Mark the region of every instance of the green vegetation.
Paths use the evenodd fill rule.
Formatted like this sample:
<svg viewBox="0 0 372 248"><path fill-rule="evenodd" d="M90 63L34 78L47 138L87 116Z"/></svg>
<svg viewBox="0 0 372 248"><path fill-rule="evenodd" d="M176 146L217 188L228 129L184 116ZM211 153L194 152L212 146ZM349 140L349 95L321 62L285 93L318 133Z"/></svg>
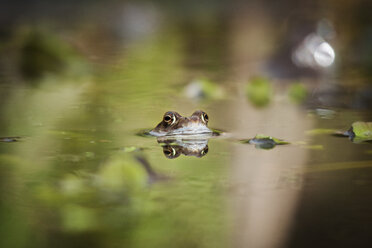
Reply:
<svg viewBox="0 0 372 248"><path fill-rule="evenodd" d="M163 112L164 106L171 106L175 102L168 96L176 94L175 80L183 74L179 63L182 53L178 37L166 34L155 36L132 45L129 50L124 50L116 62L116 67L104 67L86 76L86 63L71 52L69 44L63 42L54 35L30 34L24 40L22 54L25 82L32 80L34 84L5 88L6 101L1 110L6 117L0 124L7 127L0 130L0 216L3 220L0 225L0 247L49 247L57 245L67 247L84 247L93 244L103 247L139 247L199 247L225 247L227 240L226 213L221 182L224 178L225 158L209 155L202 159L184 157L169 161L164 157L154 138L149 139L135 135L138 130L151 127ZM137 161L136 156L144 157L151 167L150 171L141 162ZM170 180L153 180L154 174ZM215 145L214 149L225 150L224 146ZM32 64L32 57L41 63ZM18 137L14 143L12 137Z"/></svg>
<svg viewBox="0 0 372 248"><path fill-rule="evenodd" d="M247 85L246 89L246 93L249 101L254 105L258 107L262 107L267 106L270 102L272 97L273 91L271 83L266 79L264 78L256 77L258 78L253 78Z"/></svg>
<svg viewBox="0 0 372 248"><path fill-rule="evenodd" d="M19 45L20 60L19 65L20 71L25 79L36 80L48 75L58 75L62 74L65 76L80 76L88 74L89 67L87 63L83 58L72 46L57 35L54 32L39 28L40 29L26 29L21 31L12 39L16 40Z"/></svg>
<svg viewBox="0 0 372 248"><path fill-rule="evenodd" d="M209 80L205 79L201 78L203 79L198 79L194 80L187 85L184 91L186 96L190 98L197 99L220 99L224 97L224 92L222 88L220 86L213 82Z"/></svg>
<svg viewBox="0 0 372 248"><path fill-rule="evenodd" d="M288 95L291 101L298 104L302 103L306 100L307 96L308 95L307 90L303 84L299 83L293 83L295 84L291 84L288 90Z"/></svg>
<svg viewBox="0 0 372 248"><path fill-rule="evenodd" d="M372 140L372 122L354 122L352 125L351 129L349 131L352 138L354 142L358 143L361 142L368 141Z"/></svg>
<svg viewBox="0 0 372 248"><path fill-rule="evenodd" d="M259 12L245 16L245 9L226 15L226 4L218 3L163 3L137 1L129 3L97 1L77 4L25 3L7 12L8 1L3 10L0 47L0 247L11 248L87 247L92 248L169 248L219 248L233 246L246 247L256 230L265 236L286 237L265 220L287 219L281 215L296 205L300 217L301 206L320 202L321 209L335 209L358 213L358 218L364 216L364 194L352 194L360 198L350 199L350 186L354 179L366 186L370 181L362 169L370 169L371 141L371 123L355 122L348 133L338 132L334 128L342 129L355 120L368 120L371 116L358 111L333 110L326 105L335 99L348 106L368 107L370 91L357 91L359 99L344 97L355 84L364 84L362 75L351 66L349 78L323 68L321 73L309 72L314 78L291 72L285 62L282 67L264 66L283 59L280 43L287 44L286 25L277 33L276 15L261 20L269 11L257 1L253 4ZM165 111L172 110L188 115L197 109L208 111L211 126L225 130L213 129L217 136L209 140L208 148L201 139L195 146L190 140L190 149L206 148L202 158L182 155L175 159L166 159L162 146L173 144L182 147L178 140L163 143L146 133L160 121ZM262 130L273 130L291 140L300 139L308 128L306 139L267 153L242 144L251 144L260 149L270 149L290 142L265 135L259 135L236 144L232 141L241 135ZM300 103L305 103L309 92L320 85L312 82L324 83L325 94L319 97L331 99L309 115ZM320 183L303 177L302 171L312 173L360 169L349 175L327 179ZM344 199L336 202L336 207L325 207L319 199L307 201L306 196L319 193L322 199L330 199L345 192L352 205L346 205ZM268 215L254 216L261 203L269 206L283 196L286 204ZM288 180L304 188L307 194L289 189L288 202L286 198L287 184L282 188L283 178L292 173ZM328 229L336 230L336 234L358 234L361 228L340 230L323 225ZM345 48L353 42L344 35L336 42ZM347 138L337 139L330 134L336 134L344 136L350 135L355 143L363 142L367 145L354 145ZM328 75L342 87L328 87ZM355 31L352 36L359 41L358 31L350 24L346 29ZM307 84L295 83L286 87L295 77ZM359 57L350 52L343 59ZM301 30L299 21L291 30ZM246 83L248 76L262 72L250 80ZM265 226L274 231L274 235L266 232ZM278 79L275 74L290 77ZM337 93L344 85L346 92ZM294 104L287 103L287 95ZM313 79L321 74L320 80Z"/></svg>

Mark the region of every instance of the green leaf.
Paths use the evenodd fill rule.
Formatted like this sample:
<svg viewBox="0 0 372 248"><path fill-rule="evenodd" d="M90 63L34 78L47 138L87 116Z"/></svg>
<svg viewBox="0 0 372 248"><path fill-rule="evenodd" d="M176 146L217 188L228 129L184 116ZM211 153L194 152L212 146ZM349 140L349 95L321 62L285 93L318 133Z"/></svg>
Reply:
<svg viewBox="0 0 372 248"><path fill-rule="evenodd" d="M271 149L278 145L290 144L289 142L276 138L270 136L259 134L254 137L255 138L245 140L241 140L242 143L245 143L254 144L256 148L263 149Z"/></svg>
<svg viewBox="0 0 372 248"><path fill-rule="evenodd" d="M368 140L372 140L372 122L354 122L352 125L351 129L352 135L354 135L356 138L361 139L366 141Z"/></svg>
<svg viewBox="0 0 372 248"><path fill-rule="evenodd" d="M261 134L259 134L255 136L255 139L270 139L272 140L278 145L290 144L290 142L285 141L281 139L276 138L274 137Z"/></svg>

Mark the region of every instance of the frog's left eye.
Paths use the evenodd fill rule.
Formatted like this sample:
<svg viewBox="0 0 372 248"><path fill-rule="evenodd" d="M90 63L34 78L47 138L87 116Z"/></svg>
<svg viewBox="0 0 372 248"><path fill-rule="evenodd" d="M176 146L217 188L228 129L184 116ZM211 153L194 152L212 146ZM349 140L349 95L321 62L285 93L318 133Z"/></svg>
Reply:
<svg viewBox="0 0 372 248"><path fill-rule="evenodd" d="M204 123L207 124L209 119L208 115L206 113L202 113L201 118Z"/></svg>
<svg viewBox="0 0 372 248"><path fill-rule="evenodd" d="M165 122L169 125L171 125L175 123L176 122L176 118L175 114L171 113L167 114L166 114L163 119L164 121Z"/></svg>

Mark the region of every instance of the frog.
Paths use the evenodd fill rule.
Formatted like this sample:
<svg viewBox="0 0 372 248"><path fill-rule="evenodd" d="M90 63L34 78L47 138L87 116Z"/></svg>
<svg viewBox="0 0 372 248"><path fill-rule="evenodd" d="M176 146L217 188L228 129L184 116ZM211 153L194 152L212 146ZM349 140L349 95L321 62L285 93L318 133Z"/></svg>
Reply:
<svg viewBox="0 0 372 248"><path fill-rule="evenodd" d="M201 135L213 135L213 131L208 128L208 124L209 118L206 112L201 110L197 110L189 117L184 117L177 112L173 111L168 111L164 114L161 122L153 129L148 134L159 137L166 136L178 136Z"/></svg>

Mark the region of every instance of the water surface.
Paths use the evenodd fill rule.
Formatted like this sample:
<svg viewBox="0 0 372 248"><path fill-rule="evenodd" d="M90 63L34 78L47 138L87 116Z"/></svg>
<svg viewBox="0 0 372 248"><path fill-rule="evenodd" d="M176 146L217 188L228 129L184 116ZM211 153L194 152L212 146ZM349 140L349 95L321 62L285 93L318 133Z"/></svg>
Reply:
<svg viewBox="0 0 372 248"><path fill-rule="evenodd" d="M363 59L350 61L342 49L336 50L336 56L343 58L344 64L335 64L328 68L308 67L296 68L291 62L287 51L297 47L289 41L292 34L305 38L310 25L300 21L293 28L285 28L286 36L273 31L282 14L271 15L271 8L234 5L225 10L218 4L206 9L189 9L190 16L173 5L160 6L143 3L121 5L113 2L107 13L99 11L100 4L90 6L85 15L66 21L46 15L47 20L53 20L49 26L42 26L43 14L35 10L36 22L25 26L13 24L14 32L4 35L4 45L19 40L14 46L5 45L9 60L0 60L0 247L281 247L363 247L368 243L372 203L370 199L372 152L371 143L354 143L347 138L334 137L329 132L317 133L313 130L347 130L354 121L371 121L369 75L363 70L369 65ZM172 110L187 116L199 108L208 113L210 127L224 131L222 135L194 144L178 142L159 143L156 138L137 135L139 131L154 128L166 111ZM246 85L257 77L269 83L269 98L257 107L246 94ZM291 143L266 150L239 141L253 138L257 133L283 139ZM300 103L288 96L289 88L296 83L304 84L308 94ZM333 43L352 54L355 48L342 35ZM317 24L323 20L311 15L309 22ZM172 147L181 151L178 156L172 156ZM277 46L278 41L289 46ZM342 70L348 64L350 69Z"/></svg>

